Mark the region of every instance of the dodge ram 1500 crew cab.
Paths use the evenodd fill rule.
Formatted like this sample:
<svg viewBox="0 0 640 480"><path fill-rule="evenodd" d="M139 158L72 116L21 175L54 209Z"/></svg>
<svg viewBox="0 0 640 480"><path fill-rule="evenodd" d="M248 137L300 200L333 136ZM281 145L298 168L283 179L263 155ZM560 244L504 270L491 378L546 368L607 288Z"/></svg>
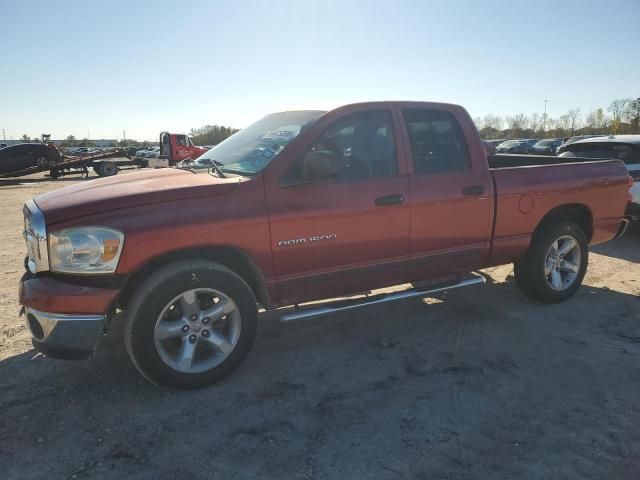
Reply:
<svg viewBox="0 0 640 480"><path fill-rule="evenodd" d="M266 116L203 154L191 168L147 171L86 182L36 196L24 206L27 272L21 282L20 300L37 349L51 356L91 356L117 310L123 310L125 344L133 363L148 380L167 387L190 388L211 384L234 371L248 354L256 337L259 308L272 309L408 283L421 287L385 296L366 296L368 304L480 283L482 276L462 276L480 268L514 262L516 283L527 296L550 303L570 298L582 282L587 267L588 245L610 240L624 231L629 178L623 162L510 155L487 156L470 116L462 107L448 104L409 102L376 102L344 106L331 111L292 111ZM284 319L298 318L355 306L345 302L286 310Z"/></svg>

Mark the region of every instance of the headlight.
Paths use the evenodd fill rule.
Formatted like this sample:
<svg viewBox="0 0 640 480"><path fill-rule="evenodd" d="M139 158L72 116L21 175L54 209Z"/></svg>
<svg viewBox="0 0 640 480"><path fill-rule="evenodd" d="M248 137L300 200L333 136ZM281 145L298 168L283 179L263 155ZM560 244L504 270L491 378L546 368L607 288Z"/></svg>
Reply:
<svg viewBox="0 0 640 480"><path fill-rule="evenodd" d="M79 274L106 274L115 272L121 253L124 241L124 234L116 230L100 227L85 227L81 228L70 228L50 233L48 237L51 271L62 273Z"/></svg>

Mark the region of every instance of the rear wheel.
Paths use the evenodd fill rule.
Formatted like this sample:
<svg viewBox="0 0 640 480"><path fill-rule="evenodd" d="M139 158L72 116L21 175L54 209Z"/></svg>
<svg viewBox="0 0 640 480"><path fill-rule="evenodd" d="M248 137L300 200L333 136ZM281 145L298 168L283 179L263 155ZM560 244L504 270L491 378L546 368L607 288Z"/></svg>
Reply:
<svg viewBox="0 0 640 480"><path fill-rule="evenodd" d="M535 235L531 245L525 256L516 262L514 266L514 273L517 285L526 295L539 301L551 303L563 301L572 296L582 283L588 264L588 246L586 236L580 227L571 222L563 222Z"/></svg>
<svg viewBox="0 0 640 480"><path fill-rule="evenodd" d="M163 387L183 389L203 387L223 379L239 366L251 350L257 333L257 305L254 295L244 280L230 270L213 262L183 261L161 269L146 280L137 290L129 309L125 337L128 352L136 368L150 381Z"/></svg>

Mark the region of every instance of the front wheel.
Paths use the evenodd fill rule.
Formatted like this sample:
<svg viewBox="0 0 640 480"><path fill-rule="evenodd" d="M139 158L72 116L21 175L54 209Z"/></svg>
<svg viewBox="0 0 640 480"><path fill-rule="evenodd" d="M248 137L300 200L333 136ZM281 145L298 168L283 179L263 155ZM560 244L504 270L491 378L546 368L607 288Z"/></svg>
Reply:
<svg viewBox="0 0 640 480"><path fill-rule="evenodd" d="M536 300L548 303L557 303L565 300L574 294L581 284L586 273L588 262L588 245L586 237L582 229L573 222L563 222L535 235L527 253L514 264L514 273L516 282L523 293Z"/></svg>
<svg viewBox="0 0 640 480"><path fill-rule="evenodd" d="M181 389L198 388L213 384L227 376L241 364L251 350L257 334L257 305L254 295L244 280L227 268L213 262L183 261L166 267L153 274L139 287L129 308L127 325L125 329L125 342L133 364L151 382L164 387Z"/></svg>

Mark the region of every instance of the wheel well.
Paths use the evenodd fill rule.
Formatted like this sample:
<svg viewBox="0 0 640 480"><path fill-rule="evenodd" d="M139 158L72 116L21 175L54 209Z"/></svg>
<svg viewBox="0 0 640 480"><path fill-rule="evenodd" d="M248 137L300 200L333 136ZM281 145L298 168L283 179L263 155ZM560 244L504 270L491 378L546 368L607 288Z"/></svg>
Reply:
<svg viewBox="0 0 640 480"><path fill-rule="evenodd" d="M196 259L212 261L223 265L238 274L249 286L253 292L259 304L267 308L270 304L269 295L265 285L264 278L259 268L247 254L233 247L221 246L214 247L199 247L174 251L152 259L146 263L136 272L127 279L118 299L119 307L125 309L138 286L156 270L176 261Z"/></svg>
<svg viewBox="0 0 640 480"><path fill-rule="evenodd" d="M539 223L534 232L534 236L546 230L560 221L571 221L577 224L584 232L589 242L593 233L593 217L589 208L582 204L565 204L557 207L553 209L544 216Z"/></svg>

